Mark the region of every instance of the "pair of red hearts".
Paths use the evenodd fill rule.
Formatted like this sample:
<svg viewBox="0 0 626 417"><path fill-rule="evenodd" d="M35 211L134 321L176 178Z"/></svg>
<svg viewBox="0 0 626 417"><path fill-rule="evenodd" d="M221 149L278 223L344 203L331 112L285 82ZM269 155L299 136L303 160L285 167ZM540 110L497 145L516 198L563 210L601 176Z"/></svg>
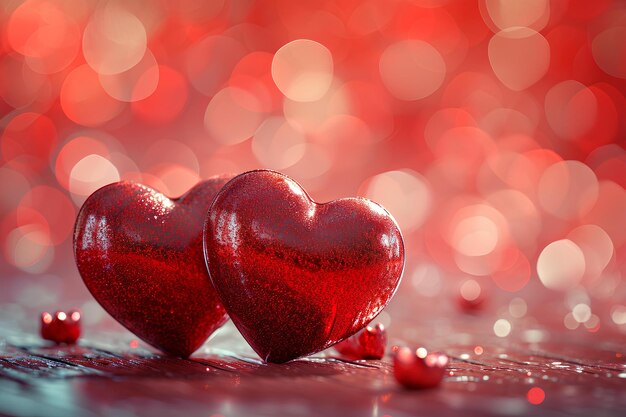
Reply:
<svg viewBox="0 0 626 417"><path fill-rule="evenodd" d="M258 169L235 177L216 177L200 183L180 198L170 199L155 190L138 184L122 182L103 187L88 198L79 212L74 232L74 253L79 272L92 295L113 317L143 340L167 353L186 358L230 317L245 339L264 361L280 363L323 350L359 331L385 307L398 286L404 264L404 251L401 233L391 215L377 204L363 198L346 198L323 204L315 203L295 181L277 172Z"/></svg>

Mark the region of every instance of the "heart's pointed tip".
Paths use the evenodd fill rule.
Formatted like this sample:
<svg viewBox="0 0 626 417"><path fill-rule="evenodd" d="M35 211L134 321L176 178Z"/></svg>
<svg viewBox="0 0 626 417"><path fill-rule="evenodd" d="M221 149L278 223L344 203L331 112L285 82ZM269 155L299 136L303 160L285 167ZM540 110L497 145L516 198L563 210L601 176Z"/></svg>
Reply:
<svg viewBox="0 0 626 417"><path fill-rule="evenodd" d="M158 348L162 353L169 357L184 359L188 359L195 351L196 349L189 351L191 350L170 349Z"/></svg>
<svg viewBox="0 0 626 417"><path fill-rule="evenodd" d="M277 364L277 365L286 363L302 357L307 355L295 355L283 352L270 351L264 352L257 352L257 353L264 363L269 364Z"/></svg>
<svg viewBox="0 0 626 417"><path fill-rule="evenodd" d="M266 357L266 358L262 360L267 364L272 364L279 365L287 363L288 363L298 358L289 358L271 357Z"/></svg>

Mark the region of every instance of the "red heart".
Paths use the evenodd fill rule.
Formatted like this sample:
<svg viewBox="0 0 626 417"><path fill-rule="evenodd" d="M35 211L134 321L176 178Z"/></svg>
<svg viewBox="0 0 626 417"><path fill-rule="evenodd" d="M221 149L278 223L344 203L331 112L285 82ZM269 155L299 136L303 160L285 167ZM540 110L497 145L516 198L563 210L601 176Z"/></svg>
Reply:
<svg viewBox="0 0 626 417"><path fill-rule="evenodd" d="M242 174L231 181L218 193L210 209L204 231L205 258L211 279L231 319L251 346L265 361L280 363L323 350L360 330L382 310L393 295L399 283L404 264L404 247L400 230L390 214L377 204L362 198L346 198L323 204L315 203L297 183L284 175L271 171L259 170Z"/></svg>
<svg viewBox="0 0 626 417"><path fill-rule="evenodd" d="M171 199L146 186L125 182L111 184L100 189L90 196L79 211L74 234L74 251L78 269L87 287L99 303L119 322L143 340L165 352L186 358L201 345L213 332L227 321L227 315L210 282L203 259L202 238L202 226L213 197L231 177L215 177L197 185L179 199Z"/></svg>

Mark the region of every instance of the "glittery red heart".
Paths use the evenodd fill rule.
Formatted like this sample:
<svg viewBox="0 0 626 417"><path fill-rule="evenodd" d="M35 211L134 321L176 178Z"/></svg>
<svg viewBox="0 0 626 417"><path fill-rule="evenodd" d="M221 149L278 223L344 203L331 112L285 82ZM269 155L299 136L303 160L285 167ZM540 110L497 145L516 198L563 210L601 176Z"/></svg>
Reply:
<svg viewBox="0 0 626 417"><path fill-rule="evenodd" d="M272 171L259 170L242 174L231 181L218 193L210 209L204 231L205 258L212 281L229 315L243 336L264 361L280 363L320 351L359 331L383 309L393 295L399 283L404 264L404 249L401 233L391 215L377 204L363 198L346 198L323 204L314 203L298 183L283 175Z"/></svg>
<svg viewBox="0 0 626 417"><path fill-rule="evenodd" d="M227 316L210 282L204 261L202 245L202 226L213 197L231 177L216 177L199 184L178 199L171 199L146 186L125 182L117 183L101 188L90 196L79 211L74 234L74 251L78 269L87 287L99 303L119 322L143 340L163 351L177 356L186 357L199 347L214 331L226 322Z"/></svg>

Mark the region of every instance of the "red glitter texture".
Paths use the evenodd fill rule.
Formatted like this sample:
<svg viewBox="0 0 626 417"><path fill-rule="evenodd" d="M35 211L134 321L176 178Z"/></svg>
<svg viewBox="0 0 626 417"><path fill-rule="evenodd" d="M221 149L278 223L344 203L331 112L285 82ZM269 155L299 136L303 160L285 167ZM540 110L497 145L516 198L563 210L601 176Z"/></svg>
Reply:
<svg viewBox="0 0 626 417"><path fill-rule="evenodd" d="M56 343L62 343L73 344L79 339L81 332L80 320L81 316L79 310L69 310L68 312L58 311L53 314L46 312L42 313L40 319L40 334L43 339L52 341Z"/></svg>
<svg viewBox="0 0 626 417"><path fill-rule="evenodd" d="M383 325L379 323L374 326L368 326L354 335L335 345L334 348L345 358L354 360L365 359L381 359L384 357L387 340L387 334Z"/></svg>
<svg viewBox="0 0 626 417"><path fill-rule="evenodd" d="M432 388L438 386L443 378L449 361L448 356L442 353L427 353L422 349L414 351L406 347L400 347L395 351L394 358L394 375L397 381L403 386L410 389L419 389ZM421 357L420 350L425 354Z"/></svg>
<svg viewBox="0 0 626 417"><path fill-rule="evenodd" d="M243 336L262 359L268 362L281 363L323 350L355 333L372 320L385 306L396 291L404 265L404 247L400 230L390 214L377 204L362 198L346 198L323 204L314 203L298 183L283 175L272 171L259 170L242 174L228 183L216 197L210 209L204 231L205 258L212 281L229 315Z"/></svg>
<svg viewBox="0 0 626 417"><path fill-rule="evenodd" d="M97 301L118 321L143 340L169 354L186 357L196 350L213 332L227 321L227 315L209 281L202 254L202 225L213 198L230 177L215 177L197 185L180 198L172 200L146 186L126 182L116 183L102 188L91 195L81 208L75 227L74 248L77 266L86 285Z"/></svg>

